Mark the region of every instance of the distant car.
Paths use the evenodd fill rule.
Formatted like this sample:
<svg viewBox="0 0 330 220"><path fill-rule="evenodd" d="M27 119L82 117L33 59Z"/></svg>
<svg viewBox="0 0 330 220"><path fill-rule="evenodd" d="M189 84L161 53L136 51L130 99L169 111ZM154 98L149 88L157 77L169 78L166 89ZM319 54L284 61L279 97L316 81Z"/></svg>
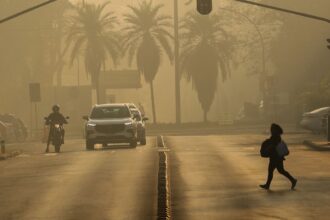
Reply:
<svg viewBox="0 0 330 220"><path fill-rule="evenodd" d="M310 112L304 113L302 117L303 117L300 123L301 127L307 130L309 130L313 132L314 133L320 133L325 132L326 128L326 120L325 122L326 117L330 114L330 107L324 107L312 111Z"/></svg>
<svg viewBox="0 0 330 220"><path fill-rule="evenodd" d="M95 144L101 144L106 145L109 143L129 143L131 147L137 147L137 123L132 114L127 104L103 104L94 106L91 112L90 116L84 116L84 119L88 121L85 123L86 145L86 150L93 150Z"/></svg>
<svg viewBox="0 0 330 220"><path fill-rule="evenodd" d="M146 136L145 121L149 120L148 119L147 117L143 117L141 113L138 109L131 109L131 113L132 113L137 123L137 138L141 145L146 145Z"/></svg>

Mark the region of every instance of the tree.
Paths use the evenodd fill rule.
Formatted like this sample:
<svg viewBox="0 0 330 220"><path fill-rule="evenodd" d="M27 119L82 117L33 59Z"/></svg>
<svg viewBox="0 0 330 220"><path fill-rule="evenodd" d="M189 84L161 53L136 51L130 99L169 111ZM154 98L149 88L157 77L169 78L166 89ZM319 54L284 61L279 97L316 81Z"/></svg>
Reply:
<svg viewBox="0 0 330 220"><path fill-rule="evenodd" d="M183 31L182 36L182 51L180 57L180 71L186 76L187 80L192 82L193 87L197 92L198 98L204 112L204 122L207 122L207 114L213 102L217 86L217 78L220 72L223 80L226 80L230 73L231 43L226 32L222 26L218 15L204 16L200 15L195 12L189 13L183 21L182 27Z"/></svg>
<svg viewBox="0 0 330 220"><path fill-rule="evenodd" d="M124 20L128 25L122 29L124 33L123 44L123 53L128 55L129 63L131 65L135 57L138 70L145 78L146 82L150 84L151 96L153 119L154 123L157 123L155 106L153 82L157 73L161 63L162 54L163 50L172 62L173 56L172 49L169 40L174 38L168 30L171 26L171 17L160 14L160 10L164 5L153 5L151 1L149 2L144 1L136 7L128 6L130 13L124 15Z"/></svg>
<svg viewBox="0 0 330 220"><path fill-rule="evenodd" d="M0 88L0 111L12 112L21 115L26 121L30 114L26 110L17 108L17 101L15 98L23 94L22 101L22 105L29 105L28 95L26 92L29 82L40 82L44 91L53 86L53 80L54 76L58 71L59 58L57 52L61 46L62 32L61 33L63 16L71 7L71 3L67 0L63 0L36 10L32 13L27 13L16 19L0 24L0 73L1 77ZM15 1L6 0L0 2L0 13L2 16L13 14L24 9L31 7L32 1ZM53 97L49 95L44 97L42 101L49 102L54 102Z"/></svg>
<svg viewBox="0 0 330 220"><path fill-rule="evenodd" d="M69 28L67 38L68 46L71 46L71 64L78 57L80 56L80 51L83 51L86 71L91 77L93 87L96 89L97 97L97 102L100 103L100 92L99 77L101 70L103 64L104 67L107 56L111 58L113 64L116 64L120 54L120 47L118 39L118 35L114 30L117 20L111 12L105 12L105 9L108 3L97 5L84 3L75 7L75 14L68 19L68 26Z"/></svg>
<svg viewBox="0 0 330 220"><path fill-rule="evenodd" d="M312 82L306 83L307 85L302 88L299 92L298 98L296 99L294 104L298 105L298 106L306 111L309 111L318 108L322 107L329 106L330 100L330 74L324 74L322 78L316 82Z"/></svg>

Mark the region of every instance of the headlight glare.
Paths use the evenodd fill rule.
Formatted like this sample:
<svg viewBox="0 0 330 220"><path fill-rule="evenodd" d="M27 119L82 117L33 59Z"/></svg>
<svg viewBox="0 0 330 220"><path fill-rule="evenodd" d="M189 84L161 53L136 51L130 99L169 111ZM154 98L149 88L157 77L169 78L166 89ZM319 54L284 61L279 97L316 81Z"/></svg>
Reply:
<svg viewBox="0 0 330 220"><path fill-rule="evenodd" d="M89 123L88 122L87 127L95 127L97 125L93 123Z"/></svg>
<svg viewBox="0 0 330 220"><path fill-rule="evenodd" d="M126 122L125 125L128 126L132 126L134 124L131 122Z"/></svg>

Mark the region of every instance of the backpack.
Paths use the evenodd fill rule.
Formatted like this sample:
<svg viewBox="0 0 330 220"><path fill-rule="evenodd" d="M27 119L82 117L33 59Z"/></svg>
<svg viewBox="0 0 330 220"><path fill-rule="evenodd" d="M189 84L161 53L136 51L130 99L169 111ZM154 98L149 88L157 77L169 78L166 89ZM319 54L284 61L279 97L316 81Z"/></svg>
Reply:
<svg viewBox="0 0 330 220"><path fill-rule="evenodd" d="M261 157L265 157L266 158L270 157L271 149L271 147L268 141L267 140L263 142L260 149L260 153Z"/></svg>
<svg viewBox="0 0 330 220"><path fill-rule="evenodd" d="M289 155L289 152L287 144L283 141L281 141L276 147L276 151L278 155L278 156L283 157Z"/></svg>

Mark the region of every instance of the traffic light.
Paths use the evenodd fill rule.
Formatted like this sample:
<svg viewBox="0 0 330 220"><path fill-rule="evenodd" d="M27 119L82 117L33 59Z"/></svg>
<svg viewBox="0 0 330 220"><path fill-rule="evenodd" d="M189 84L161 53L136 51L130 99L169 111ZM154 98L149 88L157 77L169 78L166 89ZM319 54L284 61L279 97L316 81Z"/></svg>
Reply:
<svg viewBox="0 0 330 220"><path fill-rule="evenodd" d="M327 41L329 44L327 47L329 50L330 48L330 38L328 38Z"/></svg>
<svg viewBox="0 0 330 220"><path fill-rule="evenodd" d="M209 14L212 10L212 0L197 0L197 10L200 14L205 15Z"/></svg>

